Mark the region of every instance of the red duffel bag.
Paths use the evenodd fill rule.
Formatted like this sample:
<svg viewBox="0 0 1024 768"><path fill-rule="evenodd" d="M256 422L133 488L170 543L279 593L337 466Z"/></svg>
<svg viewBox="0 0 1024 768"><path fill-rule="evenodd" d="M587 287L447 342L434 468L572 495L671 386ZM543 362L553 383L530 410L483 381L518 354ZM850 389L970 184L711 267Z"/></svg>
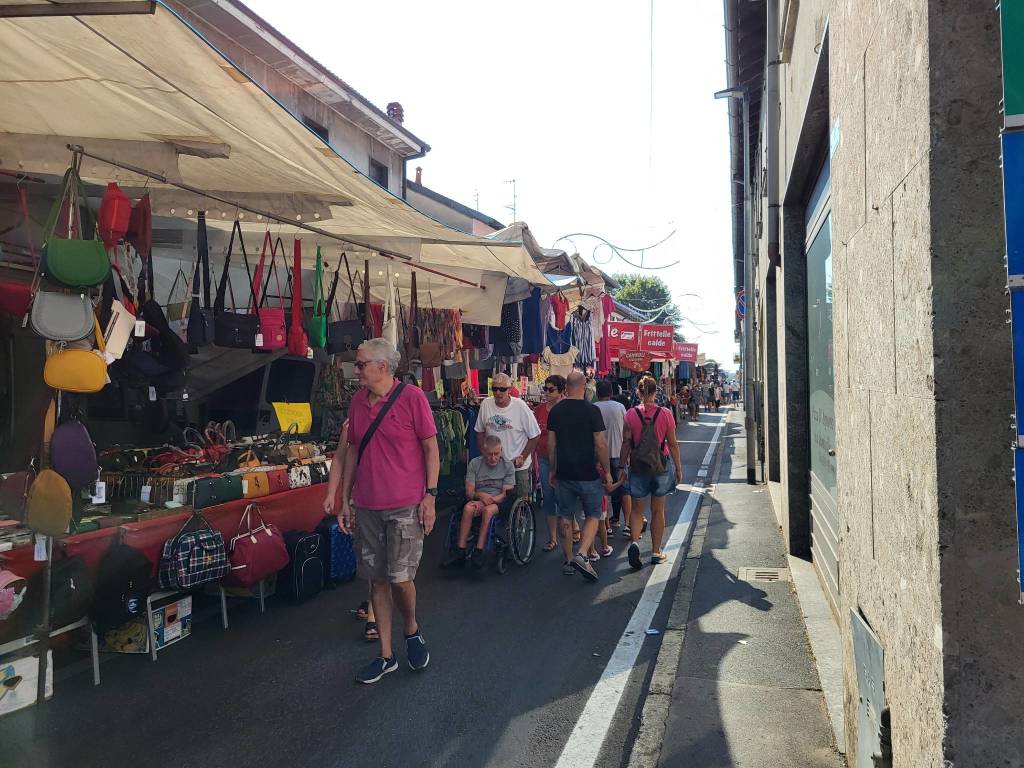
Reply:
<svg viewBox="0 0 1024 768"><path fill-rule="evenodd" d="M277 527L264 521L257 504L253 503L246 507L239 524L238 533L231 539L228 549L230 568L228 575L223 578L222 582L225 586L250 587L262 581L288 565L289 557L283 536ZM258 522L257 526L253 527L255 517Z"/></svg>

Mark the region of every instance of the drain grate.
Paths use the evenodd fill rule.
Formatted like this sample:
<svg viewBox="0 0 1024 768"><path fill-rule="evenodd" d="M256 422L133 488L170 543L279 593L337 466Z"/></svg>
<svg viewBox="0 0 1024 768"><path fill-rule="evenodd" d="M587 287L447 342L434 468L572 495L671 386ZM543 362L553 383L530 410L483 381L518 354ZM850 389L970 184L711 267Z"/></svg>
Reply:
<svg viewBox="0 0 1024 768"><path fill-rule="evenodd" d="M738 578L743 581L752 582L750 581L772 582L789 581L790 577L788 568L746 567L738 568Z"/></svg>

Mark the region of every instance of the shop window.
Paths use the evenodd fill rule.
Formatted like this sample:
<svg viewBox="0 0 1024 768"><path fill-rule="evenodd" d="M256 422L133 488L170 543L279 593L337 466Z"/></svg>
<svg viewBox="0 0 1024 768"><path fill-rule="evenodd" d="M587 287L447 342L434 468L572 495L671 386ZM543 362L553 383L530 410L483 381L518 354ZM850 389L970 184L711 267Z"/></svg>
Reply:
<svg viewBox="0 0 1024 768"><path fill-rule="evenodd" d="M375 160L371 159L369 162L369 178L385 189L388 189L389 179L389 172L387 166Z"/></svg>
<svg viewBox="0 0 1024 768"><path fill-rule="evenodd" d="M301 360L293 360L279 359L272 362L267 382L265 400L270 403L275 402L288 402L297 403L310 402L313 384L316 372L316 367L313 363Z"/></svg>
<svg viewBox="0 0 1024 768"><path fill-rule="evenodd" d="M304 124L326 143L329 143L329 129L305 115L301 118Z"/></svg>

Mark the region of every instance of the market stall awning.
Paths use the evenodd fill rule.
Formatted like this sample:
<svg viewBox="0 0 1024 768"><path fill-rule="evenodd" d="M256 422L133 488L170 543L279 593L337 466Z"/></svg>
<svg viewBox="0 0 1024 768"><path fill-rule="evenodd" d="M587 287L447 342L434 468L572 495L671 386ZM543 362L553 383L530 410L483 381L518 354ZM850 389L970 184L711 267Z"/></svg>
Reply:
<svg viewBox="0 0 1024 768"><path fill-rule="evenodd" d="M518 276L540 285L548 282L521 243L496 243L444 228L357 171L165 6L158 4L152 15L0 19L0 64L4 73L0 88L0 168L42 174L59 174L71 159L66 144L78 144L98 156L159 173L168 180L228 196L272 197L285 210L290 195L302 200L302 210L316 209L309 223L358 247L439 268L456 267L468 273ZM156 215L181 215L182 192L160 198L167 185L87 157L81 169L85 180L149 186ZM230 226L231 215L210 215L209 224ZM257 229L266 223L249 216L246 227ZM310 265L316 249L310 248L304 257Z"/></svg>

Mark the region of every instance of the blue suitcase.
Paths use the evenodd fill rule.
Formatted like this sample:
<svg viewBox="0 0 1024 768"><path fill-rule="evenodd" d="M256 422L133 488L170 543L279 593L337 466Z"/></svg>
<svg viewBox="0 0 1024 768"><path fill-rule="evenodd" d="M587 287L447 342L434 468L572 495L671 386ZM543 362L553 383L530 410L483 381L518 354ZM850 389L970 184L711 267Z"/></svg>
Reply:
<svg viewBox="0 0 1024 768"><path fill-rule="evenodd" d="M352 535L340 532L336 516L326 516L316 530L322 535L327 545L322 549L324 560L324 567L327 583L334 585L352 580L356 575L356 558L353 546Z"/></svg>

